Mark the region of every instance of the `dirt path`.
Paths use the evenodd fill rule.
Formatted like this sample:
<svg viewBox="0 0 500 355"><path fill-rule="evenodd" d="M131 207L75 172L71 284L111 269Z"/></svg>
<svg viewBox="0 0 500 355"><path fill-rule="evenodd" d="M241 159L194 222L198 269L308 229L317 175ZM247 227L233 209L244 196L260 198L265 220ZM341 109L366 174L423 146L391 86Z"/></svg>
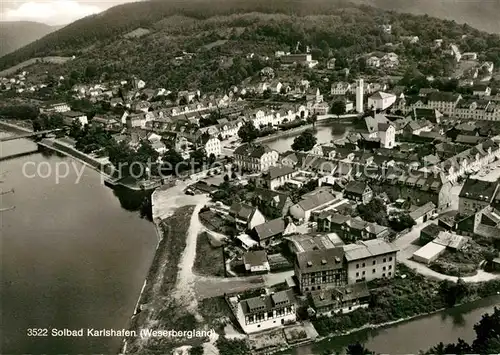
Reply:
<svg viewBox="0 0 500 355"><path fill-rule="evenodd" d="M179 266L176 289L173 296L180 301L180 304L197 317L199 321L202 321L201 315L197 311L198 307L195 289L195 276L193 272L193 268L196 256L196 248L198 235L204 228L199 219L198 213L203 206L208 202L208 197L203 197L197 204L191 217L190 224L186 238L186 246L180 261Z"/></svg>
<svg viewBox="0 0 500 355"><path fill-rule="evenodd" d="M405 259L401 259L400 262L413 269L418 273L425 276L441 280L448 280L456 282L458 279L458 277L446 275L436 272L432 270L425 265L419 263L412 260ZM496 279L500 279L500 274L494 274L486 272L480 269L476 275L466 277L462 277L462 280L467 283L474 283L488 281Z"/></svg>

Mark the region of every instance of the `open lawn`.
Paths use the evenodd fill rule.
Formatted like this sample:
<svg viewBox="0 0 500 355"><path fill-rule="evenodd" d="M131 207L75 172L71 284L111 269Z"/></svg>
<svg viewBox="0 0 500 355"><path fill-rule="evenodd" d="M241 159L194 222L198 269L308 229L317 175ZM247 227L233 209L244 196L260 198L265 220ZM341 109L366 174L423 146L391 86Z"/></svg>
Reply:
<svg viewBox="0 0 500 355"><path fill-rule="evenodd" d="M210 242L210 235L206 232L202 232L198 237L197 242L196 253L196 257L194 265L194 272L199 275L210 276L215 276L224 277L224 265L222 251L223 253L223 247L213 247Z"/></svg>

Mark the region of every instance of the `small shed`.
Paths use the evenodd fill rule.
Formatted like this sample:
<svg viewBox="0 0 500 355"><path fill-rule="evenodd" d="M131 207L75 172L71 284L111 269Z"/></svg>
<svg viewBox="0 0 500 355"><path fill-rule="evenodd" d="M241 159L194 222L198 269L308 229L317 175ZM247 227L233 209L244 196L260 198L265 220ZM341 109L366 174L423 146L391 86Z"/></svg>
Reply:
<svg viewBox="0 0 500 355"><path fill-rule="evenodd" d="M437 259L441 255L445 252L446 246L442 245L432 242L430 242L418 250L413 254L413 259L418 262L424 263L425 264L429 264Z"/></svg>

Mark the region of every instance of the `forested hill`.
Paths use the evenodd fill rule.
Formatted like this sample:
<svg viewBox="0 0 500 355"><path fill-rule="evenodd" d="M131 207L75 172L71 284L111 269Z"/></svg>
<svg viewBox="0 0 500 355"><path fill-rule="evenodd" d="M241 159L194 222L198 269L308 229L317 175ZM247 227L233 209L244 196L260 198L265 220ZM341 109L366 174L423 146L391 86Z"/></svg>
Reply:
<svg viewBox="0 0 500 355"><path fill-rule="evenodd" d="M466 23L481 30L494 33L500 33L500 0L353 0L358 4L364 4L369 5L386 10L392 10L400 12L416 14L425 14L435 17L444 19L453 20L459 23Z"/></svg>
<svg viewBox="0 0 500 355"><path fill-rule="evenodd" d="M196 87L205 91L224 90L255 74L265 66L274 66L274 53L278 50L286 51L294 48L298 42L311 48L313 57L323 62L328 58L335 57L339 67L349 67L351 71L361 70L359 56L376 51L387 51L386 43L399 43L402 36L419 36L420 42L410 46L394 46L390 50L408 59L406 65L413 65L424 74L437 76L448 75L442 55L431 50L435 39L442 38L445 46L451 43L457 44L463 52L470 51L481 53L481 60L491 61L500 67L500 36L482 32L469 26L430 17L396 13L334 0L199 0L179 2L167 1L131 3L115 7L103 13L77 21L23 48L0 59L0 70L29 58L51 55L69 56L76 55L75 59L53 69L52 76L64 75L69 87L77 83L126 78L136 76L147 82L148 87L162 87L180 90ZM392 34L385 33L382 24L392 24ZM142 37L123 36L133 31ZM253 52L256 57L248 57Z"/></svg>
<svg viewBox="0 0 500 355"><path fill-rule="evenodd" d="M158 0L132 3L116 6L96 15L92 15L76 21L66 27L1 58L0 59L0 70L34 57L40 57L48 55L66 55L76 52L94 44L98 41L107 41L115 39L120 35L140 27L150 28L157 22L172 15L182 15L199 19L205 19L213 16L252 12L273 13L281 13L301 15L328 13L337 10L341 6L348 6L348 2L341 0L205 0L189 0L185 1L173 0Z"/></svg>
<svg viewBox="0 0 500 355"><path fill-rule="evenodd" d="M344 0L188 0L184 1L174 0L155 0L126 4L114 7L100 14L91 16L77 21L56 32L51 33L43 38L1 58L0 59L0 70L31 58L49 55L68 55L85 49L98 42L115 40L117 36L140 27L150 28L159 21L169 16L178 15L202 19L239 13L257 12L264 13L279 13L298 16L332 14L337 13L339 9L351 7L350 3ZM396 0L350 0L357 4L364 4L387 9L415 13L425 13L432 16L453 19L459 22L466 22L487 30L500 32L500 0ZM382 16L383 11L369 10L378 16ZM44 31L31 31L44 34Z"/></svg>
<svg viewBox="0 0 500 355"><path fill-rule="evenodd" d="M0 22L0 57L22 47L58 29L60 27L51 26L37 22L23 21L14 21L10 22Z"/></svg>

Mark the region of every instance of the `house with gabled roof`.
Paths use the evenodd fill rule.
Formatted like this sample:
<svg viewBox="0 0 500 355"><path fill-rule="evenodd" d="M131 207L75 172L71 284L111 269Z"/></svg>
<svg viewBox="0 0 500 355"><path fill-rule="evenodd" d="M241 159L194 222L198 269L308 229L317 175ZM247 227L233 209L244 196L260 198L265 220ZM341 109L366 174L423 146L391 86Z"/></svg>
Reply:
<svg viewBox="0 0 500 355"><path fill-rule="evenodd" d="M396 254L399 250L396 246L381 239L370 239L372 240L359 241L355 244L349 244L343 246L345 258L347 265L347 277L349 285L359 282L367 282L375 279L386 278L391 278L395 276L396 260Z"/></svg>
<svg viewBox="0 0 500 355"><path fill-rule="evenodd" d="M386 93L381 91L378 91L368 98L368 108L375 110L384 110L390 107L395 103L397 98L396 95L390 93Z"/></svg>
<svg viewBox="0 0 500 355"><path fill-rule="evenodd" d="M309 221L312 213L328 206L334 203L338 198L334 195L327 191L322 190L310 195L302 200L296 204L290 207L290 215L297 220L302 221Z"/></svg>
<svg viewBox="0 0 500 355"><path fill-rule="evenodd" d="M253 228L252 232L252 236L258 241L260 246L266 246L272 244L273 241L280 238L283 234L286 227L286 223L284 218L280 217L263 223L258 225Z"/></svg>
<svg viewBox="0 0 500 355"><path fill-rule="evenodd" d="M266 220L264 216L258 209L259 208L243 203L235 202L231 207L229 212L229 216L233 218L236 223L244 226L250 230L256 226L265 222Z"/></svg>
<svg viewBox="0 0 500 355"><path fill-rule="evenodd" d="M243 262L245 267L245 271L249 273L266 273L270 271L270 266L268 260L266 251L262 250L258 250L254 251L250 251L246 252L243 256Z"/></svg>
<svg viewBox="0 0 500 355"><path fill-rule="evenodd" d="M341 214L334 210L327 210L318 214L316 218L317 222L317 230L321 232L334 232L345 241L353 242L359 240L367 240L379 238L383 238L389 235L389 228L375 223L367 222L358 217L354 218L350 216Z"/></svg>
<svg viewBox="0 0 500 355"><path fill-rule="evenodd" d="M366 283L362 282L335 288L312 291L309 296L309 301L315 312L315 316L332 316L338 313L345 314L360 308L369 308L370 293Z"/></svg>
<svg viewBox="0 0 500 355"><path fill-rule="evenodd" d="M298 170L292 167L285 165L281 166L271 166L267 171L263 173L259 180L263 187L268 189L274 190L287 183L291 182L295 176L299 174Z"/></svg>
<svg viewBox="0 0 500 355"><path fill-rule="evenodd" d="M350 181L345 187L343 193L344 197L357 202L365 204L369 203L373 196L373 192L366 182L360 181Z"/></svg>
<svg viewBox="0 0 500 355"><path fill-rule="evenodd" d="M229 297L229 303L243 331L247 334L264 331L296 322L296 302L293 291L290 289L288 290L280 291L272 294L268 294L246 299L241 299L237 296Z"/></svg>
<svg viewBox="0 0 500 355"><path fill-rule="evenodd" d="M262 202L269 203L273 207L279 210L282 216L284 216L288 214L290 208L293 204L289 194L284 192L270 190L257 187L251 194L248 198L257 201L256 204Z"/></svg>

